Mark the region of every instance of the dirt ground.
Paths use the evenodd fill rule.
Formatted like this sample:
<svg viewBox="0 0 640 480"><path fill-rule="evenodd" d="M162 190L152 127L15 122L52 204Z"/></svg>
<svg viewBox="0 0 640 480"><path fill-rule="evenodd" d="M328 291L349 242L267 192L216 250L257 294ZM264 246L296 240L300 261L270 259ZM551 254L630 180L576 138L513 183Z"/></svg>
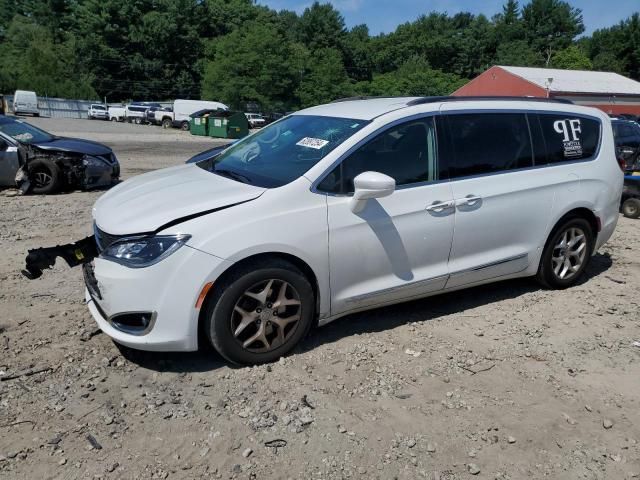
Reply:
<svg viewBox="0 0 640 480"><path fill-rule="evenodd" d="M316 331L292 355L274 364L252 368L232 368L209 349L193 354L142 353L120 348L98 330L84 304L81 271L60 263L36 281L28 281L19 274L27 248L65 243L91 234L90 208L101 193L74 192L52 196L9 197L0 192L0 379L0 478L23 479L151 478L326 479L608 479L640 478L640 348L632 343L640 340L640 222L621 218L614 238L593 258L583 283L567 291L543 291L532 280L511 281L350 316ZM189 156L213 146L214 141L154 127L71 120L40 119L33 122L55 133L95 139L113 147L122 164L124 178L186 160Z"/></svg>

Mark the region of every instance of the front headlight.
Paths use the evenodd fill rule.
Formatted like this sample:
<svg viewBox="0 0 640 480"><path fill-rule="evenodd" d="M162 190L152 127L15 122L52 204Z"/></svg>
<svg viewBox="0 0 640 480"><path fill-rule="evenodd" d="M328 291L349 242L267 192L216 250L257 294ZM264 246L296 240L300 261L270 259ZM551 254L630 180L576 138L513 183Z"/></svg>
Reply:
<svg viewBox="0 0 640 480"><path fill-rule="evenodd" d="M176 251L186 243L192 236L181 234L179 235L163 235L122 239L115 242L106 248L101 255L103 258L111 260L131 268L140 268L147 267L159 262Z"/></svg>

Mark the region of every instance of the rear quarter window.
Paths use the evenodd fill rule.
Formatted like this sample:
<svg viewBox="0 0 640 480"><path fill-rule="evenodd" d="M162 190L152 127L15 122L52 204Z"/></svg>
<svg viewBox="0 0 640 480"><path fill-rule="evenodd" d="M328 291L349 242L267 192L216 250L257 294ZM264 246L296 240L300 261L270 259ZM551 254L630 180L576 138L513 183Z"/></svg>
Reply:
<svg viewBox="0 0 640 480"><path fill-rule="evenodd" d="M581 116L557 114L538 114L538 120L545 144L546 158L537 155L536 163L545 163L550 164L570 161L591 159L597 152L601 139L601 123L595 119Z"/></svg>

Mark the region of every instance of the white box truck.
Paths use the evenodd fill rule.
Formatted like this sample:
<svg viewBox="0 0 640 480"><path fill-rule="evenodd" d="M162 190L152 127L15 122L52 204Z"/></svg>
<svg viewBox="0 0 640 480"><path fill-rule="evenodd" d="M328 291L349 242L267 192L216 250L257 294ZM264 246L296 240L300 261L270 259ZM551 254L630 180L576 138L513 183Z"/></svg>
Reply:
<svg viewBox="0 0 640 480"><path fill-rule="evenodd" d="M190 115L198 111L208 109L216 110L214 109L228 110L227 106L219 102L212 101L190 100L175 100L173 106L173 111L155 111L156 122L160 124L165 128L175 127L187 131L189 128Z"/></svg>

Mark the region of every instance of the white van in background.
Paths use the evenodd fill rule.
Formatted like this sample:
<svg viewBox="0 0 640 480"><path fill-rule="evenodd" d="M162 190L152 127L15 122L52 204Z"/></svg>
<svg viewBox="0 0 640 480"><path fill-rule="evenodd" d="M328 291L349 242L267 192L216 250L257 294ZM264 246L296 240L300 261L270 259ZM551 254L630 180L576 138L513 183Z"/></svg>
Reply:
<svg viewBox="0 0 640 480"><path fill-rule="evenodd" d="M13 104L13 110L15 115L24 114L31 114L37 117L40 115L39 113L37 97L35 91L30 91L16 90L14 95Z"/></svg>
<svg viewBox="0 0 640 480"><path fill-rule="evenodd" d="M165 128L175 127L184 130L189 130L190 115L198 111L208 109L216 110L214 109L228 110L227 106L219 102L212 101L190 100L175 100L173 106L173 112L169 111L156 111L156 123L161 124Z"/></svg>

